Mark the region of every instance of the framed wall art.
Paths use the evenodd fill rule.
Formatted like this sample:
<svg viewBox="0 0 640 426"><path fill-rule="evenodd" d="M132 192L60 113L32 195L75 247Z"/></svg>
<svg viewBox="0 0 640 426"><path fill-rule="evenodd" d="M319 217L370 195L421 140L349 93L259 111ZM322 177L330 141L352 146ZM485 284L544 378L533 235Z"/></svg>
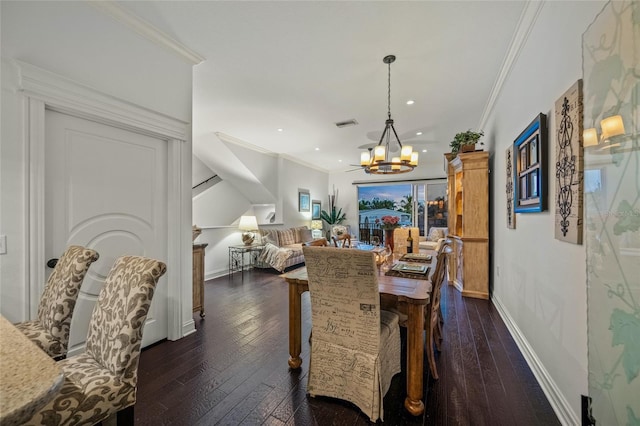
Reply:
<svg viewBox="0 0 640 426"><path fill-rule="evenodd" d="M515 140L513 146L513 154L515 158L514 183L514 213L520 213L539 212L547 209L546 199L547 195L547 174L546 170L547 154L547 138L546 115L540 113Z"/></svg>
<svg viewBox="0 0 640 426"><path fill-rule="evenodd" d="M321 218L321 201L319 200L313 200L312 203L312 220L320 220Z"/></svg>
<svg viewBox="0 0 640 426"><path fill-rule="evenodd" d="M515 229L515 222L516 218L514 208L514 168L513 145L510 145L505 152L506 180L506 206L507 224L507 228L511 229Z"/></svg>
<svg viewBox="0 0 640 426"><path fill-rule="evenodd" d="M556 156L555 171L556 182L555 219L555 238L559 240L582 245L583 225L583 145L582 137L583 131L583 115L582 80L578 80L555 102L556 143L555 152Z"/></svg>
<svg viewBox="0 0 640 426"><path fill-rule="evenodd" d="M308 191L304 190L299 190L298 193L299 208L299 212L308 212L311 210L310 206L311 202L310 198L310 194Z"/></svg>

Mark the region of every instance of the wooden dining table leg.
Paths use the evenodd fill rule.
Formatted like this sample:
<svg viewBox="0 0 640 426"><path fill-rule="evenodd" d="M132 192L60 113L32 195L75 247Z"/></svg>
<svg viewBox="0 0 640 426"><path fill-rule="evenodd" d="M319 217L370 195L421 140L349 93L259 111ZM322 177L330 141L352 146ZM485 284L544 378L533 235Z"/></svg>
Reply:
<svg viewBox="0 0 640 426"><path fill-rule="evenodd" d="M290 356L288 362L290 368L296 369L301 367L302 361L300 357L301 349L301 294L296 283L289 282L289 352Z"/></svg>
<svg viewBox="0 0 640 426"><path fill-rule="evenodd" d="M408 304L407 344L407 395L404 403L405 407L410 414L417 416L424 412L423 393L424 344L423 340L424 320L424 305L414 304Z"/></svg>

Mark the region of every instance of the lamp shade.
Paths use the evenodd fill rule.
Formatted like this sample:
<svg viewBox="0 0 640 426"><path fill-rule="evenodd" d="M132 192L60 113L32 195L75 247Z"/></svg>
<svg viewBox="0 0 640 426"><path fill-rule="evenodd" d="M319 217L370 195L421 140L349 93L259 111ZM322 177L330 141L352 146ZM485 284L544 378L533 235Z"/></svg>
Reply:
<svg viewBox="0 0 640 426"><path fill-rule="evenodd" d="M311 223L311 229L316 230L321 229L323 228L322 221L323 220L312 220Z"/></svg>
<svg viewBox="0 0 640 426"><path fill-rule="evenodd" d="M245 231L251 231L259 229L258 227L257 220L255 216L241 216L239 224L239 229Z"/></svg>
<svg viewBox="0 0 640 426"><path fill-rule="evenodd" d="M615 136L621 135L625 134L624 126L622 118L620 115L616 115L605 118L601 121L602 135L602 139L605 140Z"/></svg>
<svg viewBox="0 0 640 426"><path fill-rule="evenodd" d="M594 128L588 128L583 131L583 145L584 147L593 146L598 144L598 139L597 130Z"/></svg>

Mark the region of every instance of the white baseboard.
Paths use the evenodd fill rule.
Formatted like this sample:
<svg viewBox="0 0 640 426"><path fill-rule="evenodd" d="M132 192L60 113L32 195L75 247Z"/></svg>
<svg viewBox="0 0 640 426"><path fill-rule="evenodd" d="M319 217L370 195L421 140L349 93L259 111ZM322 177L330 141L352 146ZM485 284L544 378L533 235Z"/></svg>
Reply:
<svg viewBox="0 0 640 426"><path fill-rule="evenodd" d="M190 320L182 324L182 334L181 338L187 336L196 332L195 323L194 319L190 319Z"/></svg>
<svg viewBox="0 0 640 426"><path fill-rule="evenodd" d="M547 370L513 320L501 302L499 297L493 295L491 299L498 312L528 364L560 421L564 425L576 425L581 424L580 417L577 413L573 411L566 397L562 393Z"/></svg>
<svg viewBox="0 0 640 426"><path fill-rule="evenodd" d="M229 272L227 268L223 268L218 270L209 272L205 272L205 281L217 278L224 276L228 276Z"/></svg>

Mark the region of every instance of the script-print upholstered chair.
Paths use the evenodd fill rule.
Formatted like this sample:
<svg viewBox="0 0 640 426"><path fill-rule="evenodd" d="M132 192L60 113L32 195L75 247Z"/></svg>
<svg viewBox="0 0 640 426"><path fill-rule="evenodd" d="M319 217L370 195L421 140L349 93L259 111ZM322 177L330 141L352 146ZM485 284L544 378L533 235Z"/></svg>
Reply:
<svg viewBox="0 0 640 426"><path fill-rule="evenodd" d="M313 330L307 391L313 397L320 395L350 401L362 410L373 422L383 418L383 398L388 390L393 376L401 371L400 360L400 333L397 314L381 310L378 283L378 273L372 251L346 250L333 247L303 247L308 276L311 304Z"/></svg>
<svg viewBox="0 0 640 426"><path fill-rule="evenodd" d="M136 400L137 374L144 326L157 282L166 270L165 264L156 260L138 256L122 256L116 260L106 279L91 316L84 353L59 361L65 377L61 390L51 401L28 421L27 425L93 425L117 413L118 424L133 424L134 417L133 408Z"/></svg>
<svg viewBox="0 0 640 426"><path fill-rule="evenodd" d="M425 340L427 357L432 376L435 380L439 379L435 361L434 344L439 352L442 339L441 322L440 324L441 315L440 304L441 294L441 290L445 275L446 267L446 259L451 250L449 246L444 246L437 256L437 262L435 270L431 278L432 286L432 290L430 300L425 312L425 324L426 336Z"/></svg>
<svg viewBox="0 0 640 426"><path fill-rule="evenodd" d="M94 250L75 245L68 247L58 261L47 282L39 303L37 314L37 319L15 324L18 329L51 357L57 360L64 358L67 354L71 321L81 285L91 264L99 258L98 253Z"/></svg>

